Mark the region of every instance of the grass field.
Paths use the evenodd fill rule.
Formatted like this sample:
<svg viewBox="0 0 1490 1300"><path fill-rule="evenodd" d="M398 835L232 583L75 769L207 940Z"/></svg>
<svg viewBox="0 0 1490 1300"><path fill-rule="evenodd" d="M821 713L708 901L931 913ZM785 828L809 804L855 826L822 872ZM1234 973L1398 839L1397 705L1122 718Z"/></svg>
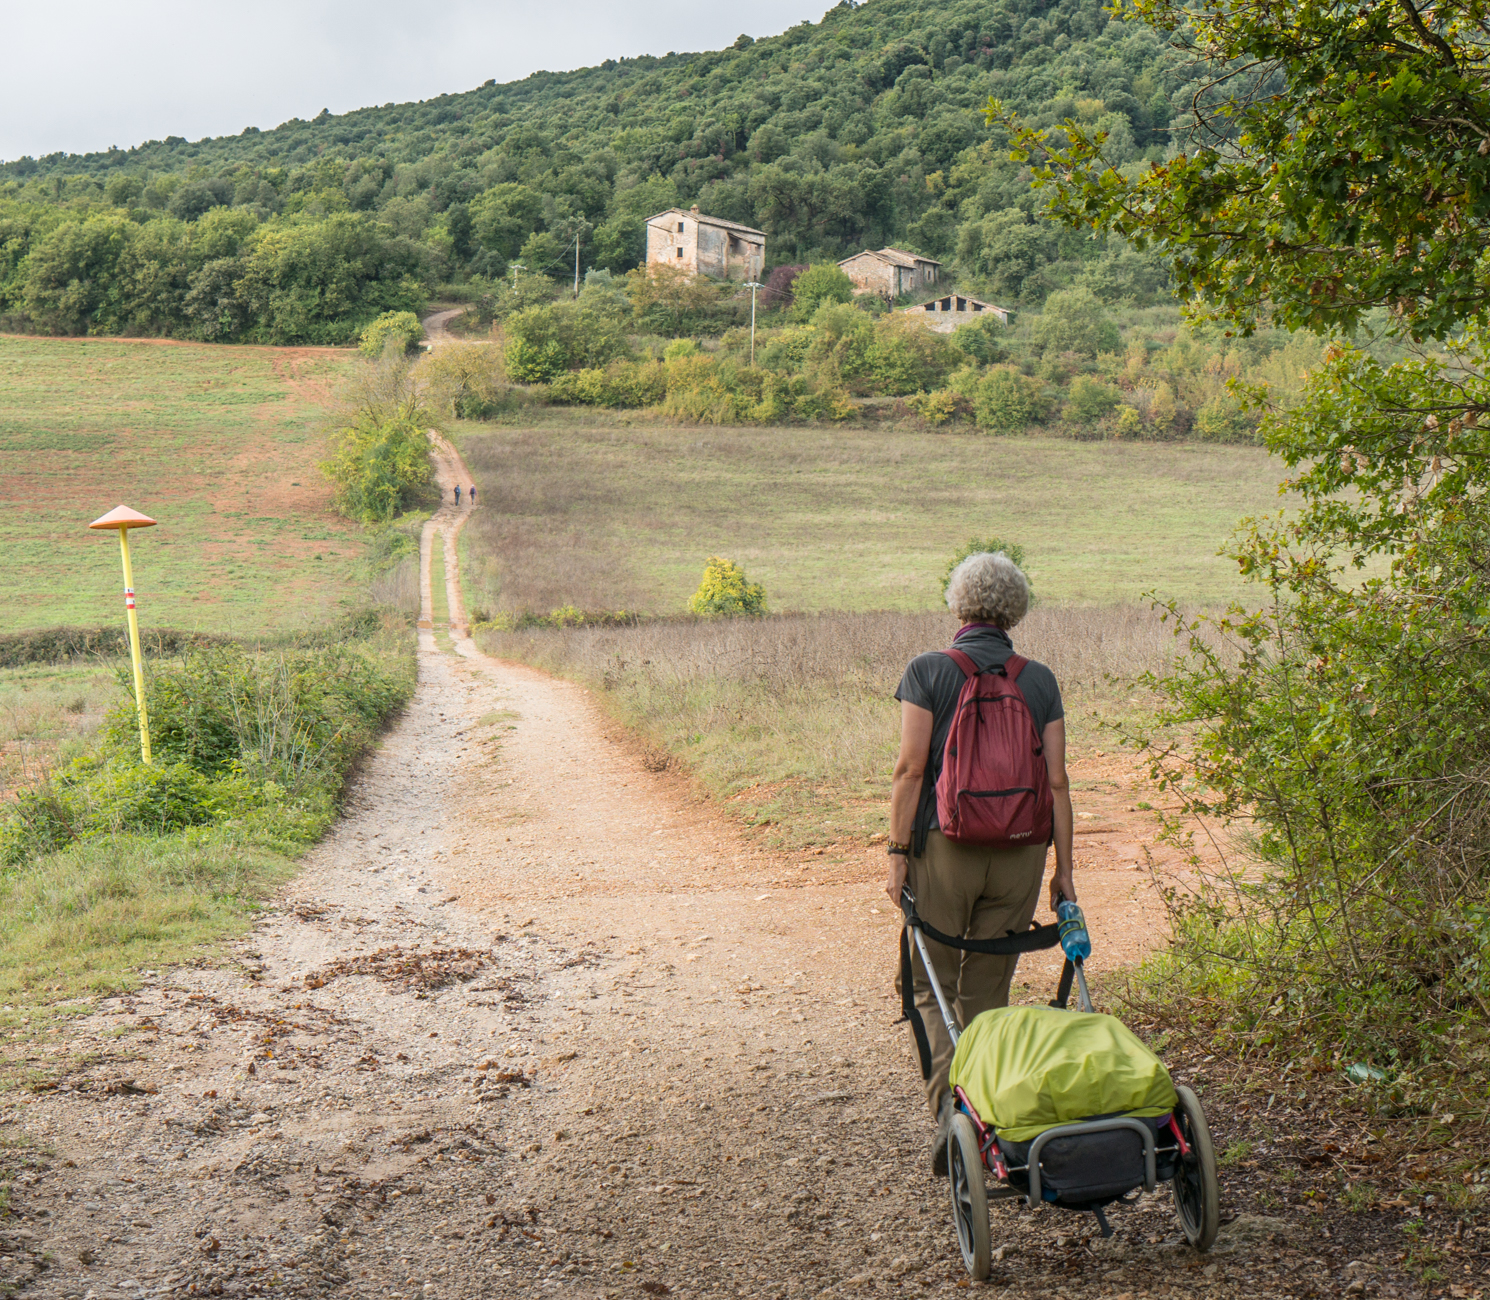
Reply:
<svg viewBox="0 0 1490 1300"><path fill-rule="evenodd" d="M160 526L131 538L142 624L251 634L322 623L364 598L355 566L364 549L354 528L330 513L328 486L320 475L322 405L346 360L330 351L0 336L0 520L2 629L116 623L123 612L116 535L89 533L86 523L122 502L159 519Z"/></svg>
<svg viewBox="0 0 1490 1300"><path fill-rule="evenodd" d="M483 504L466 528L468 606L473 609L544 612L563 605L662 613L682 611L711 553L733 558L765 585L772 610L929 610L938 604L945 558L971 534L997 534L1023 544L1039 600L1065 605L1109 604L1134 599L1152 587L1190 602L1216 603L1240 590L1233 566L1215 553L1241 516L1277 508L1281 468L1256 447L991 438L979 435L795 428L748 430L647 427L510 428L463 424L452 431L479 485Z"/></svg>

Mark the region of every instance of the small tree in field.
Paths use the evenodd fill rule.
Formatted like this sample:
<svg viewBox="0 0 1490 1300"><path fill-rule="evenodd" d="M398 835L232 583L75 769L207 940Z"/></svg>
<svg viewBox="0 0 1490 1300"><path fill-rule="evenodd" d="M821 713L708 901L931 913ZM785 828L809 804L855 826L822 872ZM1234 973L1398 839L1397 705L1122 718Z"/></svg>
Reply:
<svg viewBox="0 0 1490 1300"><path fill-rule="evenodd" d="M710 556L702 580L690 603L691 613L707 616L757 616L766 613L766 594L761 584L748 582L743 569L732 561L715 556Z"/></svg>
<svg viewBox="0 0 1490 1300"><path fill-rule="evenodd" d="M985 538L971 537L955 552L948 562L941 579L941 591L945 595L952 573L959 564L974 554L1002 552L1020 568L1024 569L1025 553L1020 545L995 536Z"/></svg>
<svg viewBox="0 0 1490 1300"><path fill-rule="evenodd" d="M412 352L424 336L424 331L415 313L408 311L390 311L383 313L364 329L360 337L359 349L367 355L378 358L391 341L402 352Z"/></svg>

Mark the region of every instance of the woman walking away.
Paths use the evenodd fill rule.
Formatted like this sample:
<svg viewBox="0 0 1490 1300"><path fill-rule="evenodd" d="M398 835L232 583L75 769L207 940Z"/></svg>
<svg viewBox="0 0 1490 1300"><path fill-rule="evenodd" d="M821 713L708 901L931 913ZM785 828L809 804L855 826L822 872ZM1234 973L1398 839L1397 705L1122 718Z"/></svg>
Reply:
<svg viewBox="0 0 1490 1300"><path fill-rule="evenodd" d="M892 783L887 893L898 908L903 884L910 883L920 917L945 934L984 940L1028 929L1037 906L1049 844L1055 844L1056 870L1049 889L1052 911L1060 895L1076 900L1072 871L1072 812L1066 768L1063 708L1056 678L1045 665L1016 656L1009 633L1028 612L1029 588L1025 575L1003 552L973 554L953 570L945 597L961 624L950 651L921 654L910 663L895 694L902 706L901 740ZM945 1175L953 1100L947 1080L953 1049L919 960L902 960L900 988L908 965L913 972L913 999L902 996L920 1059L931 1111L937 1122L932 1170ZM964 952L926 941L941 987L955 996L955 1011L964 1027L982 1011L1006 1005L1018 957ZM963 701L965 683L976 685L977 702Z"/></svg>
<svg viewBox="0 0 1490 1300"><path fill-rule="evenodd" d="M461 502L461 487L457 484L454 488L454 500L456 505L459 506Z"/></svg>
<svg viewBox="0 0 1490 1300"><path fill-rule="evenodd" d="M468 497L469 503L473 508L476 503L476 487L473 483L468 490Z"/></svg>

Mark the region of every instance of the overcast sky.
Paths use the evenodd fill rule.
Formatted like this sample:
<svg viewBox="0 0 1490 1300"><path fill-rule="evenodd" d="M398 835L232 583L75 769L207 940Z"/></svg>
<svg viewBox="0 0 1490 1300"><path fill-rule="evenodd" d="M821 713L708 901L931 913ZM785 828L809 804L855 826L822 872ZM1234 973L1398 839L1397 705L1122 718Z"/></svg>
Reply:
<svg viewBox="0 0 1490 1300"><path fill-rule="evenodd" d="M369 105L416 100L474 88L488 79L515 81L538 69L563 70L600 63L604 58L721 48L745 31L756 37L775 34L804 19L819 20L829 0L759 0L751 6L645 5L636 0L443 0L435 5L389 0L263 0L231 5L213 0L14 0L3 6L5 68L0 80L0 161L60 151L87 152L177 135L193 140L313 116L325 107L334 114Z"/></svg>

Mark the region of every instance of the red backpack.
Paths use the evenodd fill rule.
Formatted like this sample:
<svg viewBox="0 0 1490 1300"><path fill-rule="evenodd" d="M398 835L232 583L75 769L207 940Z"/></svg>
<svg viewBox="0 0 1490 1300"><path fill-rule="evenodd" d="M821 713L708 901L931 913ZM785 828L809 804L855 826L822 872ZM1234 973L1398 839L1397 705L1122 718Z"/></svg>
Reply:
<svg viewBox="0 0 1490 1300"><path fill-rule="evenodd" d="M1053 800L1043 753L1043 742L1025 698L1015 681L1029 660L1012 654L1005 664L981 672L969 655L955 648L945 652L966 676L948 734L936 790L938 819L942 833L953 842L972 845L1012 847L1048 843L1052 836Z"/></svg>

